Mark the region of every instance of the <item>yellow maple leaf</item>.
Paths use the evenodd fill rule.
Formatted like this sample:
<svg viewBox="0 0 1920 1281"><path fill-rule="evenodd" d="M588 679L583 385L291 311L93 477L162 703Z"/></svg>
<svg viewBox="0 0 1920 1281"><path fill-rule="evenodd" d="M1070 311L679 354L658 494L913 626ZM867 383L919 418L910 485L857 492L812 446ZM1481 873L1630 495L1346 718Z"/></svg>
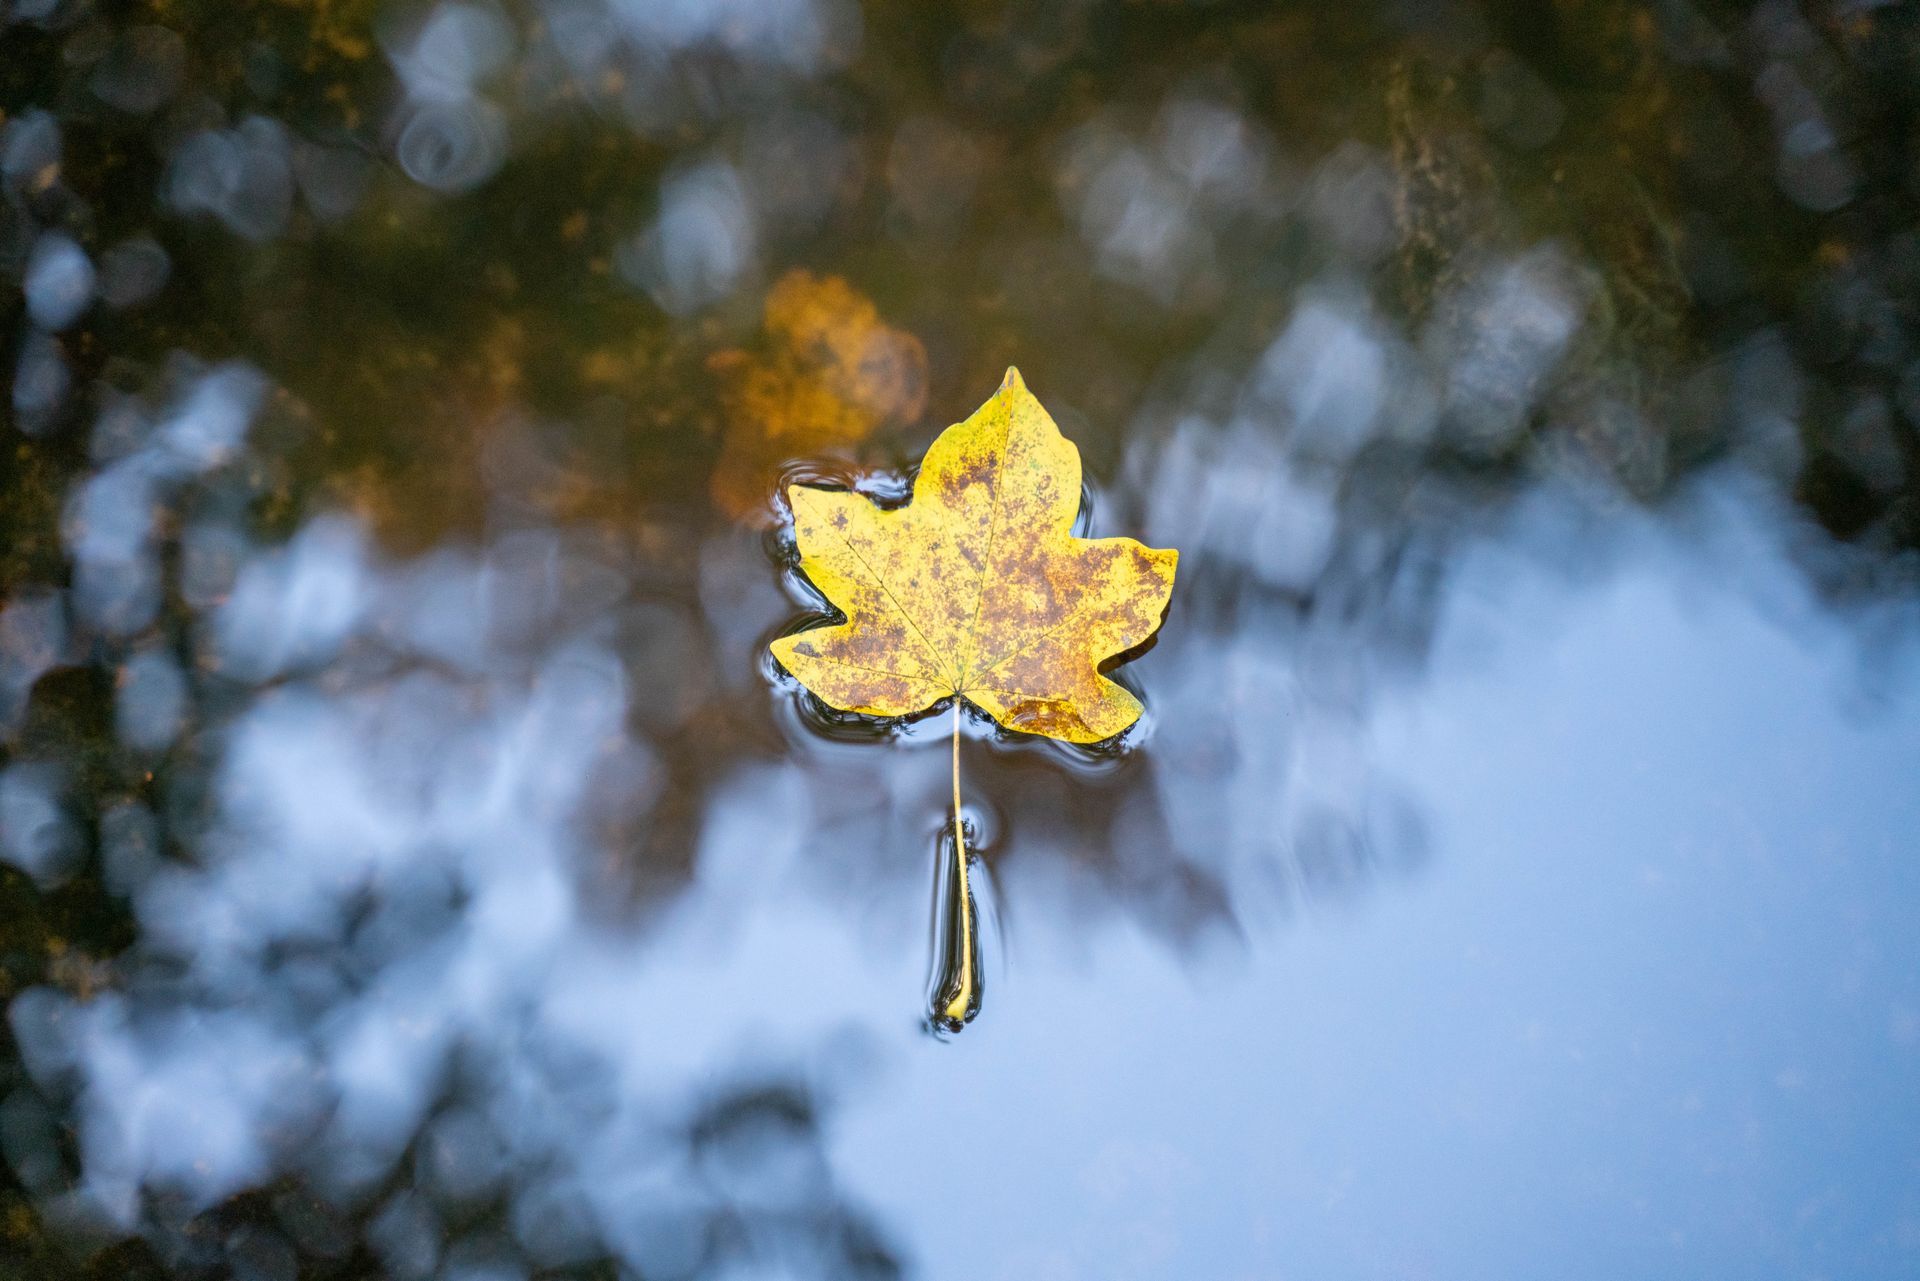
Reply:
<svg viewBox="0 0 1920 1281"><path fill-rule="evenodd" d="M1070 533L1080 502L1080 456L1012 369L998 393L968 419L947 429L928 450L907 506L885 511L858 494L792 486L789 490L803 572L848 621L780 638L771 647L785 668L832 707L880 716L912 715L950 697L963 697L1009 728L1079 743L1103 741L1128 728L1142 712L1137 699L1098 672L1100 662L1142 643L1157 630L1170 596L1178 552L1148 548L1130 538L1080 539Z"/></svg>
<svg viewBox="0 0 1920 1281"><path fill-rule="evenodd" d="M966 962L955 986L936 1006L951 1027L964 1022L974 1011L971 914L961 823L958 755L961 702L970 702L1009 728L1079 743L1107 740L1135 723L1143 709L1131 694L1101 674L1100 665L1147 640L1159 627L1170 599L1178 552L1149 548L1130 538L1080 539L1071 534L1082 496L1080 455L1011 368L997 394L965 421L950 427L928 449L907 506L886 511L859 494L795 486L788 489L803 572L847 620L780 638L771 649L784 668L833 708L881 716L909 715L953 699L954 832Z"/></svg>

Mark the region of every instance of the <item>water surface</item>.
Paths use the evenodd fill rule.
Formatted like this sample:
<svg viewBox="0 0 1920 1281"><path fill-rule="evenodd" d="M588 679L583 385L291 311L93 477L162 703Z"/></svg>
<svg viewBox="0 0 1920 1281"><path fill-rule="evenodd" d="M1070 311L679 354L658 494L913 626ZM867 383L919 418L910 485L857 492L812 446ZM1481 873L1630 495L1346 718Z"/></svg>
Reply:
<svg viewBox="0 0 1920 1281"><path fill-rule="evenodd" d="M1910 1277L1920 1265L1920 901L1914 463L1920 412L1920 184L1910 147L1920 30L1900 5L1481 5L630 3L15 3L0 10L0 244L10 397L0 523L0 1190L6 1267L32 1278L1045 1278ZM980 1016L954 1036L929 1029L950 788L946 715L900 725L831 713L778 670L765 644L817 615L778 494L797 479L900 501L924 447L1017 365L1084 455L1087 530L1182 550L1176 597L1157 644L1121 671L1149 713L1118 742L1081 750L966 721L961 747L986 986Z"/></svg>

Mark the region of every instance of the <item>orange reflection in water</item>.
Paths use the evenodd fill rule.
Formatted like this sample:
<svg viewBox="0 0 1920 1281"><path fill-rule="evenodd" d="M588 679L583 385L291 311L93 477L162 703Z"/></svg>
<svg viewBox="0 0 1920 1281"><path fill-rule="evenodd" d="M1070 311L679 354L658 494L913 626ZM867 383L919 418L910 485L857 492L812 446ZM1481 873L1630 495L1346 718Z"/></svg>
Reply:
<svg viewBox="0 0 1920 1281"><path fill-rule="evenodd" d="M709 487L716 504L733 519L758 528L773 523L780 465L792 459L819 454L844 454L880 428L912 422L922 411L926 399L927 361L922 343L912 334L885 324L873 302L842 278L796 269L785 274L769 293L764 306L765 347L760 353L734 349L715 354L708 363L719 379L726 435Z"/></svg>

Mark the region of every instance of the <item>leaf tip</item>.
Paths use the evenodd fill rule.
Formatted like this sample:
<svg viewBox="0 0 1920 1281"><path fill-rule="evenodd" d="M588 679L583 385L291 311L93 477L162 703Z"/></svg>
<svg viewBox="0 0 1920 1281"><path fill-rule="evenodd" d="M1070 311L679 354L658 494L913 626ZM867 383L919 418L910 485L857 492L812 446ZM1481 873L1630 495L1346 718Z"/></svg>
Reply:
<svg viewBox="0 0 1920 1281"><path fill-rule="evenodd" d="M1025 383L1017 368L1013 366L1009 366L1004 377L1001 388L1001 392L1025 390Z"/></svg>

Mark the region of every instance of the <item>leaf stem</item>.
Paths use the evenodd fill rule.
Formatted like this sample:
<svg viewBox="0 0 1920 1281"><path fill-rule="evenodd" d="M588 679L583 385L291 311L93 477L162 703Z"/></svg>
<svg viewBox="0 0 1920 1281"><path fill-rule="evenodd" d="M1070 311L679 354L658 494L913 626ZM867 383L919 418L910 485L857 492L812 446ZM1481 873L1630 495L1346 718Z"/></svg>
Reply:
<svg viewBox="0 0 1920 1281"><path fill-rule="evenodd" d="M954 842L961 929L961 969L955 993L944 1010L945 1017L957 1023L964 1022L968 1017L973 998L974 983L973 964L973 907L968 878L968 858L964 842L959 762L961 715L961 697L955 696L952 730L952 771L954 818Z"/></svg>

